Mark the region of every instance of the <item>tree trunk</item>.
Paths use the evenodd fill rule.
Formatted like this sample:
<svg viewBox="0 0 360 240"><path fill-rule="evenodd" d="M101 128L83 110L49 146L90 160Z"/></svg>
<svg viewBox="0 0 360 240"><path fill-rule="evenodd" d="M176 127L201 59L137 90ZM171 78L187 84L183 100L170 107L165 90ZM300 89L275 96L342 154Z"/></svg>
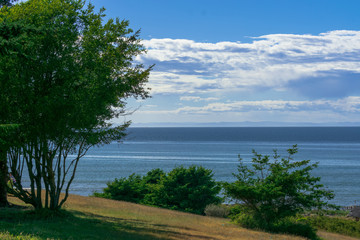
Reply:
<svg viewBox="0 0 360 240"><path fill-rule="evenodd" d="M3 207L8 206L7 195L7 177L8 173L7 164L7 157L6 152L4 148L4 146L0 146L0 207Z"/></svg>

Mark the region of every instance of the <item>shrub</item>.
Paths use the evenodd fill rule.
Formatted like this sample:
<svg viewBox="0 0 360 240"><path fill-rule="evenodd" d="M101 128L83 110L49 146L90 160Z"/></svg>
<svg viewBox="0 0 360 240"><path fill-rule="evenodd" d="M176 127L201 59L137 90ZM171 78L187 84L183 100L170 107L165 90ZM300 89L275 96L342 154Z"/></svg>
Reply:
<svg viewBox="0 0 360 240"><path fill-rule="evenodd" d="M284 218L279 221L275 222L267 222L262 219L258 219L257 216L249 214L243 212L238 214L232 218L234 222L246 228L254 229L259 230L264 230L268 232L290 234L305 237L309 239L317 240L319 239L316 234L316 229L304 221L298 221L294 218Z"/></svg>
<svg viewBox="0 0 360 240"><path fill-rule="evenodd" d="M228 207L222 205L210 204L206 206L204 212L206 216L219 217L223 218L228 216L230 211Z"/></svg>
<svg viewBox="0 0 360 240"><path fill-rule="evenodd" d="M330 199L334 197L333 193L324 189L322 184L319 184L320 178L311 176L310 171L317 167L317 164L309 164L311 160L293 161L293 155L297 153L297 147L295 144L292 148L287 150L290 155L286 158L281 158L274 150L274 158L271 162L269 156L263 156L257 153L253 150L254 156L250 167L246 166L239 156L238 174L233 175L238 179L232 183L224 183L225 192L231 198L242 201L241 210L238 216L234 216L238 223L245 227L262 229L264 230L285 232L287 228L292 234L296 234L296 228L301 235L304 229L309 227L299 226L289 227L292 223L288 222L289 217L293 217L305 210L310 210L314 208L320 209L329 204L323 199Z"/></svg>
<svg viewBox="0 0 360 240"><path fill-rule="evenodd" d="M316 234L316 229L312 227L312 226L304 222L297 222L293 219L291 218L287 218L280 221L273 225L270 225L268 231L278 233L285 233L305 237L309 239L316 240L320 239Z"/></svg>
<svg viewBox="0 0 360 240"><path fill-rule="evenodd" d="M360 238L360 222L357 222L351 219L347 219L338 217L318 216L314 215L316 216L311 216L306 219L306 221L312 225L314 227L331 232L350 236L358 238Z"/></svg>
<svg viewBox="0 0 360 240"><path fill-rule="evenodd" d="M211 170L198 166L191 166L187 168L181 166L174 169L162 178L161 184L159 189L156 193L156 201L162 207L190 212L198 214L203 214L206 206L210 204L216 204L221 202L221 198L217 196L219 193L221 188L219 184L213 180L213 175Z"/></svg>
<svg viewBox="0 0 360 240"><path fill-rule="evenodd" d="M166 175L164 171L158 168L157 169L153 169L148 172L143 178L142 180L143 180L145 184L158 184L160 181L162 177Z"/></svg>
<svg viewBox="0 0 360 240"><path fill-rule="evenodd" d="M126 178L115 179L115 181L107 183L107 187L103 189L103 193L94 193L94 196L99 197L107 198L117 200L127 201L129 202L140 203L143 198L147 192L146 186L142 180L142 176L133 174Z"/></svg>
<svg viewBox="0 0 360 240"><path fill-rule="evenodd" d="M213 175L211 170L195 166L188 167L190 168L178 167L166 174L160 169L154 169L150 171L144 176L137 175L133 174L126 178L115 179L115 181L107 184L107 187L103 189L103 193L94 193L94 196L112 199L163 207L176 210L180 210L199 214L203 214L206 206L210 204L217 204L221 202L221 198L217 196L221 188L219 184L213 180Z"/></svg>

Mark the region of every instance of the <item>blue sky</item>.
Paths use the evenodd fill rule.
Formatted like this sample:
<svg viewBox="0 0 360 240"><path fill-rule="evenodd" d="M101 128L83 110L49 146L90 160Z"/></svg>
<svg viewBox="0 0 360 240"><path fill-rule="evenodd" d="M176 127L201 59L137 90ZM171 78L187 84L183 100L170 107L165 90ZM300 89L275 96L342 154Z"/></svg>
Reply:
<svg viewBox="0 0 360 240"><path fill-rule="evenodd" d="M220 1L186 0L91 0L97 9L104 5L108 17L129 20L133 29L141 29L141 38L149 52L145 55L139 57L135 60L146 65L156 64L148 85L151 89L152 98L144 101L129 101L129 109L138 109L135 113L125 118L135 124L166 123L253 122L269 121L287 124L295 123L299 124L314 123L320 124L348 122L360 123L360 16L360 1L304 0L300 1L284 0L224 0ZM114 121L121 122L123 118Z"/></svg>

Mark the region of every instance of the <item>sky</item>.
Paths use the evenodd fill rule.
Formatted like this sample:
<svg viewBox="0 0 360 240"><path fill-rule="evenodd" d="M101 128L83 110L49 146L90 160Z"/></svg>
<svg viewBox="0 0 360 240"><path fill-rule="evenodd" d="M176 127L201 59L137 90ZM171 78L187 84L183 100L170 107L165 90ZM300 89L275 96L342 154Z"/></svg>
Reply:
<svg viewBox="0 0 360 240"><path fill-rule="evenodd" d="M97 9L105 6L107 18L117 18L130 20L130 27L136 30L141 29L142 44L148 49L147 54L136 57L136 63L141 63L147 66L155 64L147 85L151 90L152 99L140 100L129 100L128 111L136 110L133 114L126 116L126 120L132 120L134 126L169 125L177 125L206 124L215 123L219 126L232 123L257 122L265 125L274 122L283 125L329 124L338 125L345 123L358 126L360 122L360 13L360 1L356 0L224 0L220 1L208 0L91 0ZM121 123L124 119L114 119L114 123Z"/></svg>

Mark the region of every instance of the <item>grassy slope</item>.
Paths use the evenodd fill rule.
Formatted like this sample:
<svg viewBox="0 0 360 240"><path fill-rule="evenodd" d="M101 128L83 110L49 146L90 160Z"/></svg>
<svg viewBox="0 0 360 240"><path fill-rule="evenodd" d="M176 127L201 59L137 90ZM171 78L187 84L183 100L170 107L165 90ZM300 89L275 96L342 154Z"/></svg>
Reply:
<svg viewBox="0 0 360 240"><path fill-rule="evenodd" d="M73 195L69 199L65 207L71 214L67 214L61 218L57 217L45 220L29 214L19 209L6 209L0 210L0 239L95 239L129 239L133 240L140 239L251 239L303 239L293 236L277 235L243 229L231 224L228 220L224 219L207 217L163 209L123 202L89 197L85 197ZM326 239L341 239L345 240L355 239L330 233L320 232L320 235ZM11 199L11 202L21 204L17 199Z"/></svg>

